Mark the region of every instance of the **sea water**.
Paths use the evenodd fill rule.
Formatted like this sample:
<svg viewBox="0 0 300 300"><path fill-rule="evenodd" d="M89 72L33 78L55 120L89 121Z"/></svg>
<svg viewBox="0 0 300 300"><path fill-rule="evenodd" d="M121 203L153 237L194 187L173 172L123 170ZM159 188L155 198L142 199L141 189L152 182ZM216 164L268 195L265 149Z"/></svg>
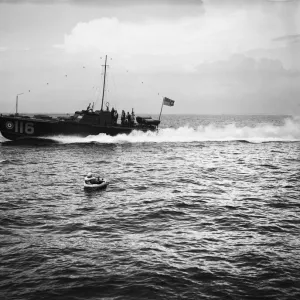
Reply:
<svg viewBox="0 0 300 300"><path fill-rule="evenodd" d="M0 138L0 299L247 299L300 299L300 118L285 116L232 116L164 115L158 133L134 133L113 137L102 135L83 138L56 136L51 137L53 143L16 144ZM109 180L111 184L104 190L90 192L83 189L83 178L89 171Z"/></svg>

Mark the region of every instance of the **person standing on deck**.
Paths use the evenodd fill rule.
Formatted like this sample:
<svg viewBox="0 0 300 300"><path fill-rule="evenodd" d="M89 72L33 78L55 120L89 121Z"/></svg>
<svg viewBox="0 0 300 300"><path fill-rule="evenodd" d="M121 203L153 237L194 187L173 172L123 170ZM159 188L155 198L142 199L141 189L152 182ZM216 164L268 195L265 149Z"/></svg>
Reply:
<svg viewBox="0 0 300 300"><path fill-rule="evenodd" d="M127 116L126 117L128 124L128 126L131 126L131 116L129 112L127 112Z"/></svg>
<svg viewBox="0 0 300 300"><path fill-rule="evenodd" d="M126 111L122 110L121 119L121 124L124 125L125 123L126 115L125 117L125 112Z"/></svg>
<svg viewBox="0 0 300 300"><path fill-rule="evenodd" d="M112 106L111 112L111 116L112 124L116 123L115 122L115 118L114 120L115 114L114 106L113 108Z"/></svg>

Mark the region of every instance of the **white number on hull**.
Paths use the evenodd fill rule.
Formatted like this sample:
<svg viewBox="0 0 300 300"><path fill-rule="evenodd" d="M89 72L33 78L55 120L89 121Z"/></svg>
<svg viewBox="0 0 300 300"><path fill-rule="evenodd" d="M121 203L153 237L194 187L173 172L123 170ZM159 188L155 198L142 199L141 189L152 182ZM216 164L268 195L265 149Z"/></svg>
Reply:
<svg viewBox="0 0 300 300"><path fill-rule="evenodd" d="M34 124L30 122L31 123L26 123L25 126L25 133L28 134L33 134L34 132Z"/></svg>
<svg viewBox="0 0 300 300"><path fill-rule="evenodd" d="M15 121L14 124L10 121L9 121L7 122L6 123L6 128L9 129L13 129L14 127L14 131L17 133L21 133L22 134L24 133L29 135L34 133L34 123L30 122L26 122L25 125L23 121Z"/></svg>

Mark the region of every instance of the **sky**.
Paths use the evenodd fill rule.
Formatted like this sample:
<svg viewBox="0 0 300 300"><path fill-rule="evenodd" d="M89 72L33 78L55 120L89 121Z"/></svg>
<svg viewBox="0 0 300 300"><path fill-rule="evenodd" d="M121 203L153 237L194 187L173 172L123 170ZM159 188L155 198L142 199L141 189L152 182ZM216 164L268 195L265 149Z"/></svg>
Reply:
<svg viewBox="0 0 300 300"><path fill-rule="evenodd" d="M130 111L133 107L136 113L159 114L163 97L175 99L175 107L164 107L164 113L173 114L279 114L300 115L300 0L130 0L0 0L0 113L14 113L17 94L19 101L18 113L70 113L86 108L90 102L95 102L95 110L101 107L104 59L107 54L108 70L104 106L108 103L116 109Z"/></svg>

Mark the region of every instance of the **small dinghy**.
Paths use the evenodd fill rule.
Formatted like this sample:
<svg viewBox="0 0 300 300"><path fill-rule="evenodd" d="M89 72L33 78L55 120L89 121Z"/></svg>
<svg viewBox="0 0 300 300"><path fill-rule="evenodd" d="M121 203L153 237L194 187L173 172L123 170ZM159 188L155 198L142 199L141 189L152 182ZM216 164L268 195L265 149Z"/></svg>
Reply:
<svg viewBox="0 0 300 300"><path fill-rule="evenodd" d="M89 174L85 177L84 184L84 189L91 190L99 189L103 189L107 187L109 183L106 179L98 177L93 176L91 173L87 173Z"/></svg>
<svg viewBox="0 0 300 300"><path fill-rule="evenodd" d="M107 187L109 183L109 182L104 179L103 179L104 181L97 183L95 183L91 184L93 183L87 184L89 183L84 183L84 189L94 190L95 189L103 189Z"/></svg>

